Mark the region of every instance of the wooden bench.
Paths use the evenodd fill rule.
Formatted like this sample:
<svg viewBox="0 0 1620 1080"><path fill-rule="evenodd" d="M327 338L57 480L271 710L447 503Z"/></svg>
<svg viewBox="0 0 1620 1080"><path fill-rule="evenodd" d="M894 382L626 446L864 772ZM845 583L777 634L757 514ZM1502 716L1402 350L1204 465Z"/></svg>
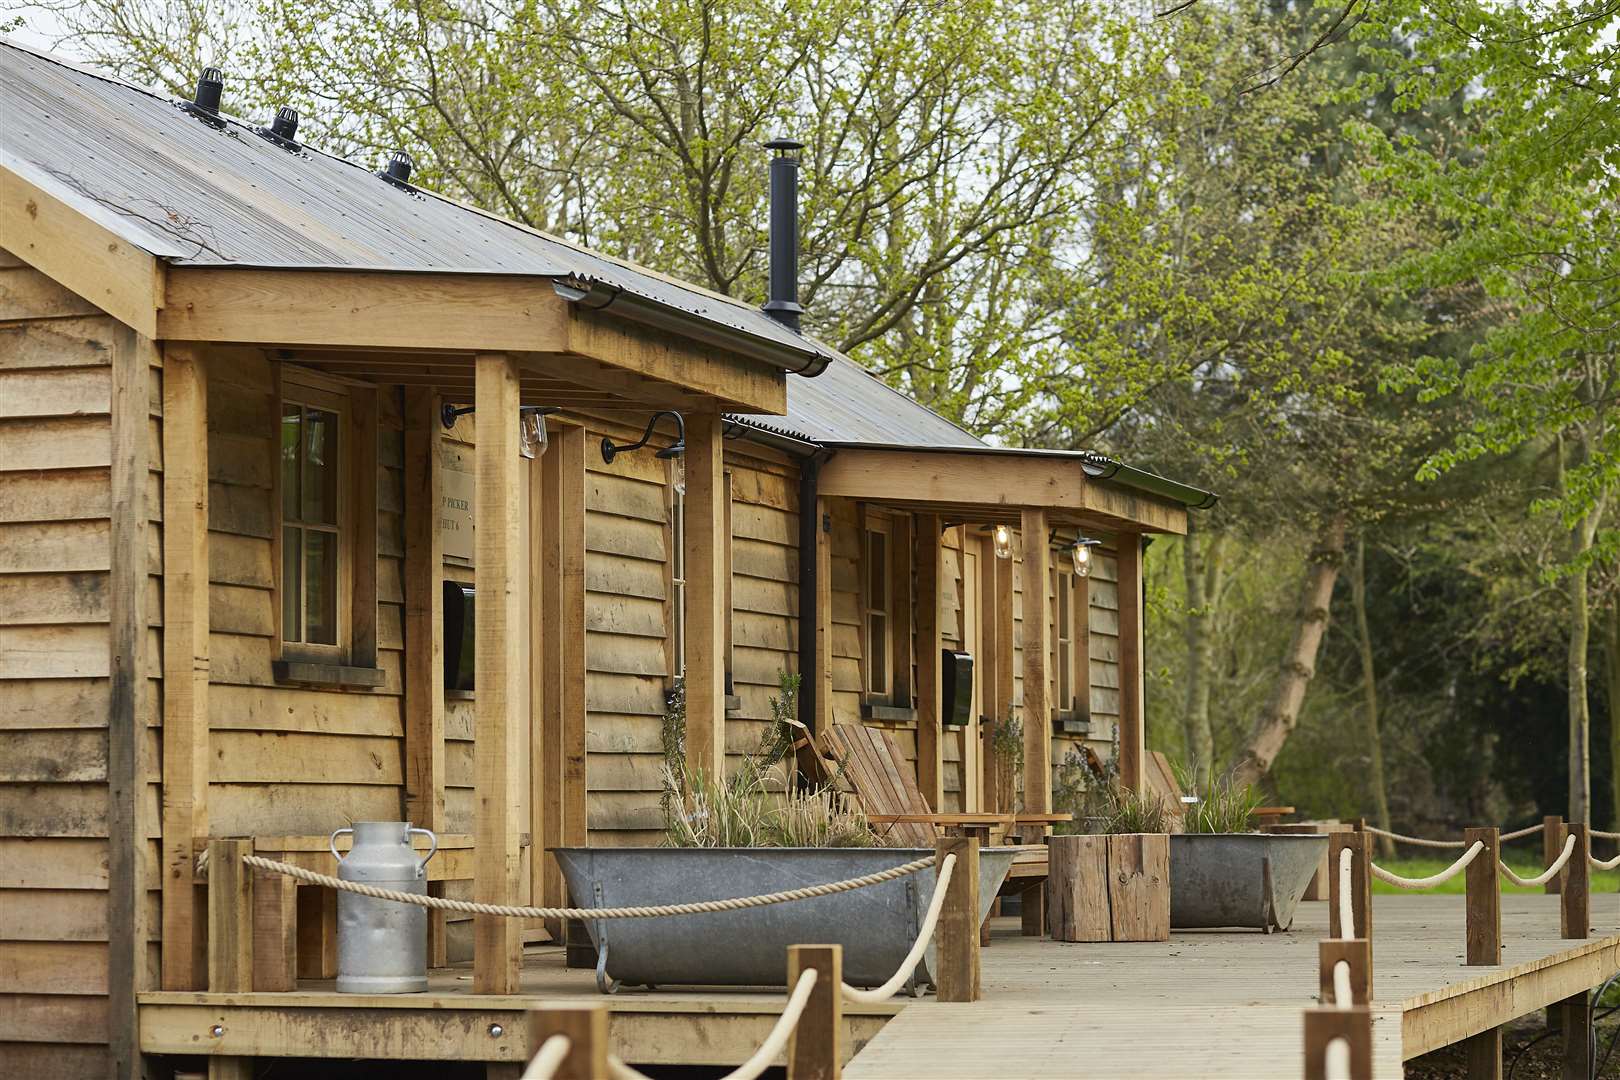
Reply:
<svg viewBox="0 0 1620 1080"><path fill-rule="evenodd" d="M292 991L298 978L331 979L337 975L337 891L318 886L298 887L301 883L285 875L259 871L255 880L253 928L254 938L253 988L257 991ZM254 854L332 876L339 874L325 834L254 837ZM433 886L446 881L472 881L474 872L473 839L470 834L444 834L439 837L439 849L427 866L430 892L441 892ZM429 911L429 965L445 965L445 912ZM428 849L426 837L412 835L413 846L424 855ZM338 851L347 852L353 837L344 835L337 839Z"/></svg>

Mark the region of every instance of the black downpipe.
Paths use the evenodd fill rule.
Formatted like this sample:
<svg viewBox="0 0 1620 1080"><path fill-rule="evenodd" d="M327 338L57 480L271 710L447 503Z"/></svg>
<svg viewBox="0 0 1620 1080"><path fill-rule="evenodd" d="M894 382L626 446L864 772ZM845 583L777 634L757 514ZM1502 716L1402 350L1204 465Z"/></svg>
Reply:
<svg viewBox="0 0 1620 1080"><path fill-rule="evenodd" d="M801 675L799 690L799 720L812 735L818 734L817 725L820 685L811 677L817 669L819 570L817 553L821 523L819 509L819 471L825 456L819 451L802 458L800 462L799 505L799 616L798 669Z"/></svg>

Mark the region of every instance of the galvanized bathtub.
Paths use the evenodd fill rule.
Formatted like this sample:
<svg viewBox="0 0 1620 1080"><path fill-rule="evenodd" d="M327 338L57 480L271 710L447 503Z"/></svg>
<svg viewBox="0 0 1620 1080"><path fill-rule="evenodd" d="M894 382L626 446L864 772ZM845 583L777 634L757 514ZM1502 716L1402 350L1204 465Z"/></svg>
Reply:
<svg viewBox="0 0 1620 1080"><path fill-rule="evenodd" d="M1171 927L1175 929L1237 927L1287 930L1292 924L1295 910L1325 852L1329 837L1324 834L1174 834L1170 836Z"/></svg>
<svg viewBox="0 0 1620 1080"><path fill-rule="evenodd" d="M651 919L590 920L585 923L597 952L597 986L608 994L619 984L782 986L786 979L786 947L795 944L843 944L843 979L856 986L879 986L896 972L917 936L933 891L935 872L930 868L898 879L837 894L737 911ZM928 856L929 850L889 848L554 848L575 903L589 908L682 903L769 893L868 875ZM991 847L981 849L979 893L982 920L1012 864L1016 849ZM915 994L932 982L928 967L933 955L932 944L907 987Z"/></svg>

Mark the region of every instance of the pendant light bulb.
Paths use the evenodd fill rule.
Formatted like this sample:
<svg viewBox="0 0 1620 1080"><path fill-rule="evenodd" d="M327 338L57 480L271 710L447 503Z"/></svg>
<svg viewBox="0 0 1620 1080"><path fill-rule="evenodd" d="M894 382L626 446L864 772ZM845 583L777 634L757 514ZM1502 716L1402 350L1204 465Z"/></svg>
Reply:
<svg viewBox="0 0 1620 1080"><path fill-rule="evenodd" d="M1012 531L1010 527L1004 524L996 524L993 530L993 545L995 557L1002 559L1011 559L1013 554L1012 545Z"/></svg>

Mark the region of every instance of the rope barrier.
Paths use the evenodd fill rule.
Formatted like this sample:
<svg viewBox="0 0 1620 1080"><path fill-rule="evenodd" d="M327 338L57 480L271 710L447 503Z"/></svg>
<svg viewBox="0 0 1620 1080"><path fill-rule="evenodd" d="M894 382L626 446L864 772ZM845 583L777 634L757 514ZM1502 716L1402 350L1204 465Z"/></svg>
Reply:
<svg viewBox="0 0 1620 1080"><path fill-rule="evenodd" d="M1341 959L1335 963L1333 971L1334 1001L1335 1007L1341 1010L1348 1010L1353 1008L1354 1003L1351 985L1351 968L1349 962Z"/></svg>
<svg viewBox="0 0 1620 1080"><path fill-rule="evenodd" d="M1576 836L1572 834L1567 836L1563 851L1539 876L1527 879L1520 876L1504 862L1498 860L1499 870L1501 874L1520 887L1536 887L1544 885L1561 871L1570 858L1576 846Z"/></svg>
<svg viewBox="0 0 1620 1080"><path fill-rule="evenodd" d="M1590 855L1588 856L1591 866L1600 870L1613 870L1620 867L1620 853L1606 861L1602 860Z"/></svg>
<svg viewBox="0 0 1620 1080"><path fill-rule="evenodd" d="M1620 840L1620 832L1603 831L1589 828L1588 832L1590 836L1599 838L1615 840Z"/></svg>
<svg viewBox="0 0 1620 1080"><path fill-rule="evenodd" d="M1368 825L1365 830L1375 835L1386 837L1402 843L1418 846L1438 848L1462 849L1467 846L1466 841L1455 841L1437 840L1412 836L1381 829ZM1545 828L1545 824L1537 824L1499 835L1499 841L1505 843L1524 838L1541 831Z"/></svg>
<svg viewBox="0 0 1620 1080"><path fill-rule="evenodd" d="M1463 871L1485 847L1482 841L1475 841L1467 851L1445 870L1425 878L1408 878L1395 874L1380 867L1374 863L1369 863L1372 874L1381 880L1398 888L1409 890L1423 890L1442 884Z"/></svg>
<svg viewBox="0 0 1620 1080"><path fill-rule="evenodd" d="M1339 916L1340 938L1345 940L1354 939L1355 933L1353 899L1352 850L1347 847L1340 849L1340 855L1338 871L1339 879Z"/></svg>
<svg viewBox="0 0 1620 1080"><path fill-rule="evenodd" d="M784 1052L791 1034L805 1010L818 976L814 969L807 969L800 976L776 1024L765 1040L750 1058L733 1070L723 1076L720 1080L756 1080ZM615 1080L650 1080L645 1075L614 1056L608 1055L609 1070Z"/></svg>
<svg viewBox="0 0 1620 1080"><path fill-rule="evenodd" d="M522 1075L521 1080L552 1080L556 1072L568 1055L572 1045L570 1038L562 1034L555 1034L545 1040L530 1062Z"/></svg>
<svg viewBox="0 0 1620 1080"><path fill-rule="evenodd" d="M580 920L665 917L734 911L835 894L886 882L923 870L936 862L932 855L890 869L850 879L777 892L737 898L668 905L608 908L551 908L498 905L411 893L348 881L275 860L250 855L243 857L243 863L256 869L277 873L313 884L383 900L434 909L513 918Z"/></svg>
<svg viewBox="0 0 1620 1080"><path fill-rule="evenodd" d="M1329 1041L1324 1052L1324 1075L1327 1080L1351 1080L1351 1048L1348 1040L1341 1036Z"/></svg>
<svg viewBox="0 0 1620 1080"><path fill-rule="evenodd" d="M894 975L881 986L870 989L860 989L843 982L841 989L845 1001L856 1004L877 1004L888 1000L906 983L922 958L936 926L956 861L956 855L947 855L940 868L938 877L922 927L909 952Z"/></svg>

